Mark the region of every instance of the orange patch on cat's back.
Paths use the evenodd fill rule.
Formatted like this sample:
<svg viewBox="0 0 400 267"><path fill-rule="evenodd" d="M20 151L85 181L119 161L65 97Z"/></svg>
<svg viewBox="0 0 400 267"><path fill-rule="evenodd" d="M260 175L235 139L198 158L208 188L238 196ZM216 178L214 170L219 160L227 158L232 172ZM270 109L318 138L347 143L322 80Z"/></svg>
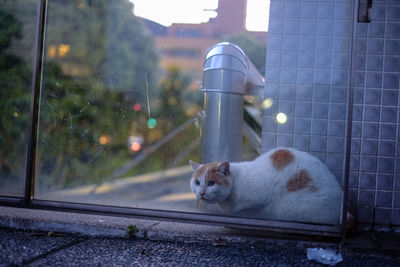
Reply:
<svg viewBox="0 0 400 267"><path fill-rule="evenodd" d="M286 166L290 164L294 160L294 156L289 150L285 149L280 149L271 154L270 158L271 162L275 169L280 170L284 168Z"/></svg>
<svg viewBox="0 0 400 267"><path fill-rule="evenodd" d="M308 186L312 180L307 170L302 169L296 173L288 180L287 185L287 190L290 192L295 192L300 190ZM314 186L310 187L314 190L310 190L312 191L317 189Z"/></svg>

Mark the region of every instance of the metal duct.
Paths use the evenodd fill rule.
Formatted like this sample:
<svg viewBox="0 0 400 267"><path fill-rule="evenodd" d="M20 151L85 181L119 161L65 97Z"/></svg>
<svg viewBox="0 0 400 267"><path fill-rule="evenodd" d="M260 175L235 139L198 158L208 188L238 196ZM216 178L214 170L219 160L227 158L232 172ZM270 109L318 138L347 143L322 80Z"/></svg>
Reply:
<svg viewBox="0 0 400 267"><path fill-rule="evenodd" d="M236 162L241 160L242 150L243 110L243 101L245 93L256 87L262 89L264 82L263 78L249 60L243 51L237 46L233 44L224 42L213 46L206 54L203 71L203 81L202 85L204 117L202 123L201 136L200 159L202 163L217 161L229 161Z"/></svg>

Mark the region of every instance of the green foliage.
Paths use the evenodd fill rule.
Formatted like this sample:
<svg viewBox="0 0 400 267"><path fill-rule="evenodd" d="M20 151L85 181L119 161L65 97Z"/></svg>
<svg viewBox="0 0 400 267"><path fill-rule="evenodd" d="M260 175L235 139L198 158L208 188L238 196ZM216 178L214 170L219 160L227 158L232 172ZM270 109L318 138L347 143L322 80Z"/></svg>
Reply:
<svg viewBox="0 0 400 267"><path fill-rule="evenodd" d="M139 230L136 225L132 225L132 224L128 226L126 230L127 235L131 238L132 238L136 237L136 233L140 231Z"/></svg>
<svg viewBox="0 0 400 267"><path fill-rule="evenodd" d="M151 146L189 118L185 113L185 103L200 100L186 91L190 81L176 68L170 69L165 79L157 87L158 75L158 56L151 36L147 34L139 19L132 15L132 5L128 0L114 1L55 0L48 2L48 10L42 79L36 160L36 191L38 195L53 190L100 182L137 155L129 151L128 136L142 136L145 141L144 146ZM26 43L33 43L22 32L22 24L7 14L0 13L0 103L4 111L0 116L0 175L12 178L24 176L27 141L26 135L29 124L29 110L31 94L31 75L23 60L6 52L7 47L21 37L16 46ZM164 146L132 171L135 174L159 170L170 166L172 160L193 141L193 136L198 136L198 129L192 127ZM154 130L147 127L148 115L148 103L150 103L151 113L157 120L157 125ZM132 106L140 102L142 110L134 111Z"/></svg>
<svg viewBox="0 0 400 267"><path fill-rule="evenodd" d="M151 37L146 34L140 22L132 13L132 4L128 1L59 1L49 1L46 46L46 58L44 66L39 132L37 168L39 175L40 190L62 188L97 182L100 182L130 158L128 143L128 137L133 133L145 136L149 133L145 123L147 115L144 111L134 112L132 108L135 103L140 103L145 106L148 91L154 90L156 86L158 57Z"/></svg>
<svg viewBox="0 0 400 267"><path fill-rule="evenodd" d="M2 49L7 48L10 44L12 39L14 38L21 39L22 35L22 23L16 19L13 15L1 10L0 11L0 33L1 31L0 40L0 49Z"/></svg>
<svg viewBox="0 0 400 267"><path fill-rule="evenodd" d="M9 53L7 49L10 45L12 40L21 39L22 25L13 15L0 10L0 105L2 109L0 117L0 178L1 176L0 185L7 184L13 180L21 183L24 176L27 139L27 133L29 122L30 86L30 77L29 70L21 59ZM10 187L8 191L13 191Z"/></svg>
<svg viewBox="0 0 400 267"><path fill-rule="evenodd" d="M65 57L54 56L53 61L60 65L65 73L72 73L76 76L86 80L96 80L109 89L123 91L129 96L140 94L144 98L144 89L148 86L152 88L156 88L158 55L155 51L154 44L151 36L145 32L144 28L139 19L132 15L133 5L128 0L118 1L110 1L106 0L98 1L59 1L49 1L46 45L48 49L52 46L57 47L63 44L70 46L69 52Z"/></svg>
<svg viewBox="0 0 400 267"><path fill-rule="evenodd" d="M170 67L165 78L162 81L160 85L160 100L159 117L162 117L167 124L163 126L165 131L168 132L172 129L178 126L182 123L187 119L184 112L183 102L183 94L186 89L190 83L190 80L182 74L178 67Z"/></svg>

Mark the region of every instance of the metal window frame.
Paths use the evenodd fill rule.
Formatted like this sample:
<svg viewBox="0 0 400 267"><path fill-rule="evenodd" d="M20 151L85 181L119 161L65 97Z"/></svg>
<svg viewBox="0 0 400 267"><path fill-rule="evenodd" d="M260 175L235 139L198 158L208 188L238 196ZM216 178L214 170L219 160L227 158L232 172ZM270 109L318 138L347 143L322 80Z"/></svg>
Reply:
<svg viewBox="0 0 400 267"><path fill-rule="evenodd" d="M34 52L32 84L32 89L29 130L27 155L25 185L24 200L24 204L28 205L33 198L34 192L36 157L36 151L38 127L40 100L42 80L43 55L44 49L45 29L47 10L47 0L39 0L37 8L37 15Z"/></svg>
<svg viewBox="0 0 400 267"><path fill-rule="evenodd" d="M38 0L36 30L35 36L34 61L32 81L32 90L30 114L30 120L26 169L25 189L24 195L20 197L10 196L0 196L0 205L13 207L82 213L124 217L152 219L192 223L218 225L242 229L267 231L271 232L310 235L339 238L344 242L345 238L345 232L346 216L342 216L342 220L339 224L335 225L289 222L290 221L278 221L250 218L237 217L206 214L183 212L145 209L102 205L40 200L34 198L36 148L40 100L42 80L42 72L45 35L45 29L47 13L47 0ZM348 183L349 165L351 138L352 109L350 108L347 119L348 128L347 137L345 176L345 183L343 187L344 194L343 203L343 211L346 210ZM354 78L355 36L354 32L356 20L353 20L352 31L353 35L351 64L350 70L349 107L352 106L354 85L353 84ZM358 4L355 0L354 11L354 18L357 14Z"/></svg>

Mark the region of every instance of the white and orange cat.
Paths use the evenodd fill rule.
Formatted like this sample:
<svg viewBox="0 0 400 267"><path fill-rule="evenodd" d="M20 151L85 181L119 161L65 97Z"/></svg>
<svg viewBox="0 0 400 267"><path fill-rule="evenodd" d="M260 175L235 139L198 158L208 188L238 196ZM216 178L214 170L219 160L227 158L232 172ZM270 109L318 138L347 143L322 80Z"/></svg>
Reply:
<svg viewBox="0 0 400 267"><path fill-rule="evenodd" d="M320 160L310 154L290 148L278 148L261 155L253 161L236 163L222 162L216 162L204 164L200 164L190 161L194 172L191 181L191 189L198 199L210 204L216 204L218 209L224 214L229 215L249 216L268 219L335 224L339 223L341 204L342 190L336 178Z"/></svg>

